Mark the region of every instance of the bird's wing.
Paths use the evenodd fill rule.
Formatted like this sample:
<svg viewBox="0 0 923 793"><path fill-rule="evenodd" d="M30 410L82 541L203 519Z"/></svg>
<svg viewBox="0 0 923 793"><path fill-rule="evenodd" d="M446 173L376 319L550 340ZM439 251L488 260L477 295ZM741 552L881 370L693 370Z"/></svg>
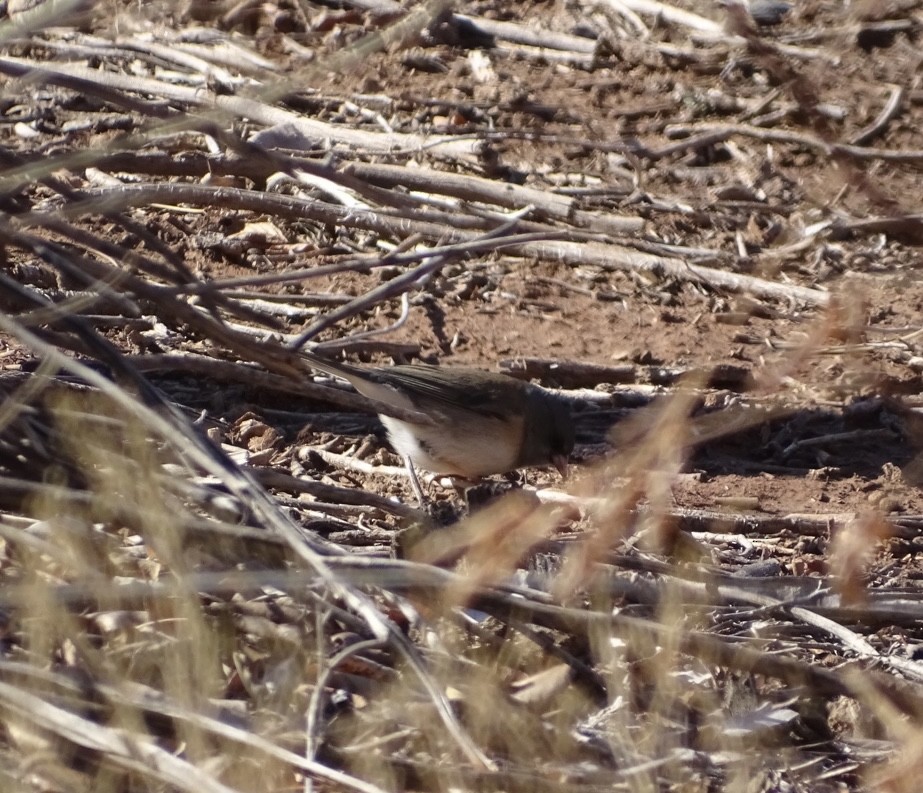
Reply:
<svg viewBox="0 0 923 793"><path fill-rule="evenodd" d="M447 369L424 365L403 365L377 371L376 376L380 381L407 394L417 408L423 409L425 401L434 402L453 408L470 410L500 419L508 419L511 412L518 413L521 406L521 393L518 382L502 375L487 373L480 370L455 367Z"/></svg>

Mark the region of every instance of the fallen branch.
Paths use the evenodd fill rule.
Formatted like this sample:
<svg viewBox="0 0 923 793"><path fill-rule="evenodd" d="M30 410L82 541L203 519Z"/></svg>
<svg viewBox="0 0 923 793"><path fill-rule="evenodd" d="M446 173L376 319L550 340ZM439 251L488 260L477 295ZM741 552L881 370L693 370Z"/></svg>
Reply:
<svg viewBox="0 0 923 793"><path fill-rule="evenodd" d="M390 218L379 212L353 210L321 202L243 190L202 185L167 184L163 185L122 186L113 191L92 191L87 193L87 206L71 205L67 212L80 214L101 203L105 206L107 196L121 208L137 204L182 202L275 213L291 217L308 217L319 222L357 227L398 237L416 233L431 241L468 242L474 240L470 232L454 231L442 225L425 221ZM642 271L662 277L694 282L734 292L748 292L759 297L799 301L818 306L827 305L831 295L816 289L772 282L752 276L704 267L676 259L645 254L626 247L595 242L535 242L509 245L500 238L493 245L512 255L561 261L570 265L594 265L606 270ZM42 224L42 212L23 217L24 222ZM549 231L547 236L568 236Z"/></svg>

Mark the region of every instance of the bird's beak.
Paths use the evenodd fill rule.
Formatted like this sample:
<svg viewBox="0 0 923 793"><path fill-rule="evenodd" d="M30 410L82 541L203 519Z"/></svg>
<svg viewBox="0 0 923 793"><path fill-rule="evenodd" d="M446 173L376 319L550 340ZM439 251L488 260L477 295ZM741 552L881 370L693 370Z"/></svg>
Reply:
<svg viewBox="0 0 923 793"><path fill-rule="evenodd" d="M551 462L563 478L566 478L568 470L568 459L566 455L552 455Z"/></svg>

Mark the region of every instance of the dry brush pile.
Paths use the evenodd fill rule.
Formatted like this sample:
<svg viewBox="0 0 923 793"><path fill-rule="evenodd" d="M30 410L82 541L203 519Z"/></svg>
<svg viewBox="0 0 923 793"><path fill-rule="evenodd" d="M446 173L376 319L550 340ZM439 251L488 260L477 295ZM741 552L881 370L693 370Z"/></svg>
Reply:
<svg viewBox="0 0 923 793"><path fill-rule="evenodd" d="M6 791L530 790L917 790L923 734L922 593L893 569L915 564L922 521L911 479L922 352L916 327L885 327L883 307L853 297L859 263L912 277L921 225L912 187L919 187L919 4L798 3L779 29L758 26L742 5L609 0L514 4L345 0L341 3L136 4L10 3L0 31L3 84L0 213L3 372L0 414L0 778ZM760 356L709 354L668 365L644 358L608 364L542 354L540 341L502 363L506 371L562 389L580 424L574 483L512 490L469 512L435 486L429 512L417 506L364 398L312 375L299 349L369 361L451 358L462 339L446 323L452 311L498 313L511 278L608 305L639 297L716 332L715 346L763 344ZM761 512L756 496L733 492L712 510L677 504L672 492L703 479L689 468L696 451L735 436L768 452L745 463L759 474L834 476L839 453L878 453L895 486L865 508ZM440 349L398 339L415 322L431 325ZM523 315L560 311L539 292L516 303ZM857 108L837 103L835 73L842 67ZM752 320L800 333L753 340Z"/></svg>

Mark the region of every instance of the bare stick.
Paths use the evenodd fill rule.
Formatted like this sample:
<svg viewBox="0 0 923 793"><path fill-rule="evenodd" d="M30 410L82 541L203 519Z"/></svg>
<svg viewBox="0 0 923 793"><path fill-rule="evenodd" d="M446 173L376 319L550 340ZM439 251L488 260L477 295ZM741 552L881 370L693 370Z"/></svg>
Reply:
<svg viewBox="0 0 923 793"><path fill-rule="evenodd" d="M853 146L862 146L882 134L892 119L900 112L905 95L905 90L903 86L891 85L889 99L880 113L872 123L858 132L850 138L849 144Z"/></svg>
<svg viewBox="0 0 923 793"><path fill-rule="evenodd" d="M638 270L727 289L734 292L749 292L758 296L786 300L793 299L816 305L826 305L830 299L829 293L795 285L775 283L752 276L703 267L672 258L653 256L620 246L589 242L540 242L506 245L501 239L493 243L516 255L563 261L569 265L592 264L608 270ZM472 241L471 234L459 231L449 231L443 226L422 221L392 220L374 212L356 213L342 207L292 198L236 189L171 184L120 188L112 198L121 206L138 202L192 201L196 203L307 215L326 223L351 224L357 227L402 236L409 233L418 233L431 240L451 239L460 242ZM23 220L41 224L41 214L34 213ZM565 236L549 232L548 237ZM78 206L69 211L82 211Z"/></svg>
<svg viewBox="0 0 923 793"><path fill-rule="evenodd" d="M641 15L657 17L669 23L678 25L698 31L717 34L722 33L722 28L718 23L701 16L655 0L621 0L621 4L630 10Z"/></svg>
<svg viewBox="0 0 923 793"><path fill-rule="evenodd" d="M134 738L125 730L103 726L47 702L41 698L0 680L0 700L4 711L12 712L22 719L88 750L100 753L116 767L143 773L186 793L235 793L234 789L221 784L200 768L147 740Z"/></svg>
<svg viewBox="0 0 923 793"><path fill-rule="evenodd" d="M337 322L362 311L379 302L401 294L419 284L459 256L457 250L450 249L444 253L429 258L412 270L388 281L327 315L314 323L289 345L291 349L297 350L316 335ZM482 236L481 240L502 238L506 233L512 231L521 219L532 211L532 207L528 206L513 214L506 223Z"/></svg>
<svg viewBox="0 0 923 793"><path fill-rule="evenodd" d="M596 51L596 42L591 39L557 31L541 30L521 24L459 14L452 14L452 21L461 28L468 28L490 37L538 48L546 48L590 55Z"/></svg>
<svg viewBox="0 0 923 793"><path fill-rule="evenodd" d="M701 135L711 142L718 142L734 136L750 137L761 141L797 145L820 152L826 156L840 154L862 160L879 159L890 162L904 162L913 163L923 161L923 150L875 149L848 144L830 143L810 135L784 130L776 130L741 124L722 125L708 124L697 124L693 125L671 125L665 130L667 134L675 137L691 135ZM675 153L673 146L650 152L649 156L654 159L659 159L666 152ZM689 144L686 148L695 148L699 145L697 137L683 143Z"/></svg>
<svg viewBox="0 0 923 793"><path fill-rule="evenodd" d="M413 646L394 624L382 616L373 602L363 594L343 584L328 566L326 557L310 546L305 536L294 523L290 521L248 474L219 457L191 430L177 431L185 423L167 408L167 418L158 414L104 377L83 364L68 358L8 317L0 314L0 329L16 335L21 341L50 359L53 363L83 379L107 395L129 415L135 417L149 430L176 447L191 462L220 478L234 495L251 508L272 529L285 539L296 554L322 577L336 594L362 617L372 634L380 641L386 641L400 653L412 668L431 699L447 731L470 762L481 768L494 769L494 764L481 751L460 725L443 692L429 674Z"/></svg>

